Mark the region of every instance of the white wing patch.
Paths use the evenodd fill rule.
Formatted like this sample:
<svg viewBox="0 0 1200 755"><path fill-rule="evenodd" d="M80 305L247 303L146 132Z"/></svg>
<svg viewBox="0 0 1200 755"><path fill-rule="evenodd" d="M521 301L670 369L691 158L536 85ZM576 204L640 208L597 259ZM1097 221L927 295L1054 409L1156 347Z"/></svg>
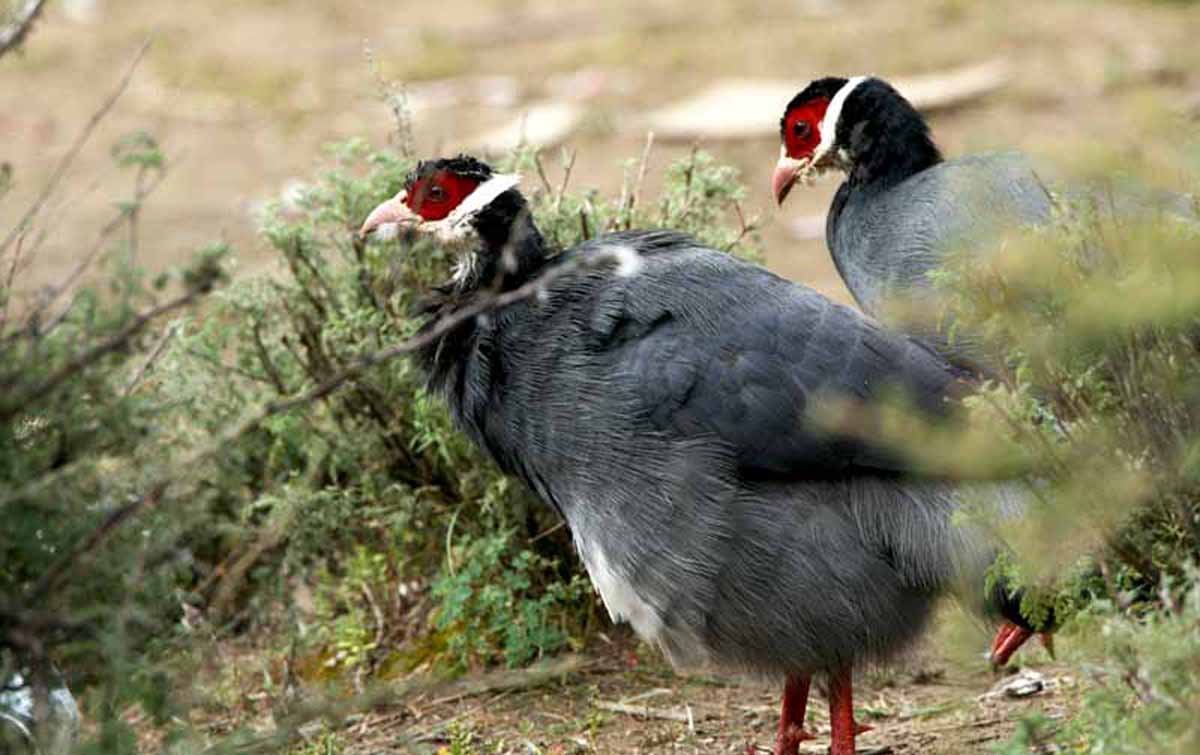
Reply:
<svg viewBox="0 0 1200 755"><path fill-rule="evenodd" d="M637 594L630 582L613 567L603 550L597 542L583 542L576 534L575 543L593 584L599 592L611 619L615 622L626 621L631 624L638 635L647 642L657 644L663 628L663 623L658 612L652 605Z"/></svg>
<svg viewBox="0 0 1200 755"><path fill-rule="evenodd" d="M640 252L632 246L623 244L608 244L602 248L601 253L609 256L617 262L615 273L618 277L630 277L636 275L640 270L643 263Z"/></svg>

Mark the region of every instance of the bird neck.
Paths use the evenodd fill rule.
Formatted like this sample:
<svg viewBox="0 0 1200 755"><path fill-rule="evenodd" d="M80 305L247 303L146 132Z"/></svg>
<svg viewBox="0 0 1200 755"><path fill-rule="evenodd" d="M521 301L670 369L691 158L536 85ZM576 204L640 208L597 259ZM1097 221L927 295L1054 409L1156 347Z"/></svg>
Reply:
<svg viewBox="0 0 1200 755"><path fill-rule="evenodd" d="M545 242L534 222L527 204L519 193L511 191L500 196L473 221L479 238L479 246L469 259L469 265L456 276L455 292L460 300L471 299L479 290L504 291L519 287L540 271L548 257Z"/></svg>
<svg viewBox="0 0 1200 755"><path fill-rule="evenodd" d="M521 286L541 270L547 258L545 242L528 211L524 208L508 223L491 228L484 223L480 224L481 249L478 254L477 279L472 283L477 288L508 290Z"/></svg>
<svg viewBox="0 0 1200 755"><path fill-rule="evenodd" d="M518 288L539 274L549 257L545 243L520 195L511 200L503 197L474 221L480 245L458 271L451 282L435 290L432 295L418 304L418 313L427 317L421 333L427 333L439 327L439 322L481 302L481 297L488 297ZM464 377L467 364L481 355L476 353L481 332L481 317L470 317L444 332L418 352L418 359L426 371L430 385L446 394L457 411L463 403ZM497 319L489 316L483 330L495 330Z"/></svg>
<svg viewBox="0 0 1200 755"><path fill-rule="evenodd" d="M910 177L941 162L942 157L931 136L929 128L923 117L908 101L886 82L871 78L859 86L846 102L839 120L838 142L844 144L847 157L847 183L852 189L859 188L878 191L890 188Z"/></svg>

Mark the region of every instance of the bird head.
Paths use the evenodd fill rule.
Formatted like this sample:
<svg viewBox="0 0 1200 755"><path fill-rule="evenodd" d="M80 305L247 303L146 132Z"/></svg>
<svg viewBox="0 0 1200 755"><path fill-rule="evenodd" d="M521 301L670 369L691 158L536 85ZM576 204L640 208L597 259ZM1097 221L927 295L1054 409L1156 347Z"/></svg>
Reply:
<svg viewBox="0 0 1200 755"><path fill-rule="evenodd" d="M780 206L796 182L811 175L839 165L838 126L845 100L866 77L849 78L826 77L812 81L788 103L780 122L781 151L772 179L772 192Z"/></svg>
<svg viewBox="0 0 1200 755"><path fill-rule="evenodd" d="M522 223L529 224L525 200L518 190L519 175L497 173L487 164L471 156L460 156L420 162L410 175L401 191L372 210L358 231L363 238L372 235L385 239L401 235L412 237L429 237L442 244L455 247L460 256L454 277L454 283L479 282L481 267L490 266L494 269L501 256L518 242ZM515 260L508 271L515 270Z"/></svg>
<svg viewBox="0 0 1200 755"><path fill-rule="evenodd" d="M814 80L789 102L780 121L781 153L772 178L772 191L780 206L796 182L830 169L842 169L854 183L884 182L890 185L940 162L942 157L932 139L927 122L908 100L886 81L875 77L862 76L849 79L830 77Z"/></svg>

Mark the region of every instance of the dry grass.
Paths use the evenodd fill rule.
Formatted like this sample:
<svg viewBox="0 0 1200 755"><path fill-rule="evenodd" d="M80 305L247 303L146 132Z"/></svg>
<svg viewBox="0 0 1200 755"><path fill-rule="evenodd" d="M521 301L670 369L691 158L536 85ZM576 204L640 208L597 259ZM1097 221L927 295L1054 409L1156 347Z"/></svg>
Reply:
<svg viewBox="0 0 1200 755"><path fill-rule="evenodd" d="M248 267L263 261L251 211L256 202L314 171L322 143L357 135L382 144L390 125L362 51L368 40L385 75L412 80L471 74L512 74L536 95L547 74L600 66L614 83L593 102L589 126L572 143L581 149L576 175L581 182L613 191L620 180L620 160L637 154L644 135L627 126L642 109L693 90L718 74L793 76L799 84L823 72L918 73L1007 53L1018 67L1015 84L984 103L940 116L933 125L947 153L1006 146L1028 149L1052 166L1094 165L1098 153L1143 166L1168 187L1181 181L1175 135L1188 125L1175 113L1192 92L1200 53L1187 35L1200 19L1196 6L1150 2L1041 4L1034 13L1026 3L947 0L800 3L781 0L697 4L671 0L648 3L513 3L484 0L402 3L360 0L337 4L222 0L183 4L128 0L102 3L95 23L75 22L53 7L24 54L4 60L0 73L0 157L14 165L18 186L0 207L0 221L10 222L33 194L105 88L147 34L158 41L130 93L73 173L69 202L52 215L65 227L42 253L30 281L45 281L73 261L123 178L108 167L105 145L120 132L146 127L158 134L175 158L174 172L147 218L146 237L156 267L171 265L189 249L217 235L234 241ZM765 229L773 267L837 296L845 296L821 244L792 242L776 222ZM474 106L419 114L415 132L422 150L433 151L507 117L496 108ZM773 142L711 145L720 156L742 167L751 191L749 210L774 220L765 181L776 153ZM829 181L792 199L787 214L821 214L835 184ZM686 146L659 148L651 166L651 189L655 172ZM832 15L808 13L805 8L837 8Z"/></svg>

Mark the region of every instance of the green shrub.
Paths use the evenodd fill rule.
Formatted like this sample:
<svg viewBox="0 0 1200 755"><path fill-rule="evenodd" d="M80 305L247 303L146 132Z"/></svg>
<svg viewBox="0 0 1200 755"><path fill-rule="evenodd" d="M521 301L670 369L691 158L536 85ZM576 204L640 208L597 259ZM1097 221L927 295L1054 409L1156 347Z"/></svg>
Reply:
<svg viewBox="0 0 1200 755"><path fill-rule="evenodd" d="M294 684L344 684L421 669L469 669L495 663L516 665L579 642L596 615L592 592L578 572L569 537L549 509L505 477L452 427L445 406L422 389L422 377L405 358L359 370L358 359L412 336L420 322L409 315L421 294L448 278L451 261L437 248L360 243L354 232L371 207L400 188L412 161L352 142L331 149L331 166L289 204L276 203L263 215L263 238L279 257L279 270L238 280L207 297L223 273L224 248L206 249L192 267L147 285L128 244L115 243L101 285L80 291L48 328L32 308L26 320L6 319L1 330L0 518L6 523L0 553L0 646L35 631L40 647L89 687L87 717L97 723L93 745L103 751L130 751L134 738L122 711L137 703L179 743L191 738L188 710L236 705L238 678L259 673L280 694ZM563 247L605 230L658 224L700 231L734 251L756 254L754 229L738 220L740 190L732 173L697 151L672 168L663 202L639 203L634 175L620 199L526 187L539 223ZM141 218L146 180L165 168L151 138L140 135L121 141L113 157L135 174L135 199L119 205L119 230ZM196 685L213 640L248 637L261 651L258 671L233 665L228 680ZM140 315L168 301L177 319L164 326ZM510 163L539 168L533 155L519 154Z"/></svg>
<svg viewBox="0 0 1200 755"><path fill-rule="evenodd" d="M178 610L179 587L191 578L193 565L187 544L204 540L204 518L180 503L178 488L165 483L178 456L159 444L162 422L172 409L153 387L170 331L161 321L198 305L224 278L227 249L219 244L199 251L191 264L149 282L136 263L138 225L150 192L149 177L166 169L155 140L141 133L123 139L112 152L116 163L134 173L131 195L117 202L113 218L100 232L94 249L81 251L77 267L41 291L22 295L16 287L48 231L36 212L14 229L0 248L6 274L0 298L0 679L7 680L15 665L42 667L48 655L63 664L73 681L94 682L100 740L116 744L129 740L115 713L121 700L140 698L154 717L164 716L162 675L138 651L169 627Z"/></svg>
<svg viewBox="0 0 1200 755"><path fill-rule="evenodd" d="M1009 373L969 403L988 432L930 432L927 444L915 444L930 461L944 456L969 467L1011 468L1015 458L1032 477L1030 503L1023 517L1000 525L1015 549L994 571L1024 591L1021 610L1036 625L1053 618L1065 627L1076 659L1097 670L1086 697L1085 717L1056 731L1047 721L1029 720L1006 752L1054 739L1074 752L1190 752L1195 739L1194 714L1200 698L1200 670L1195 663L1197 572L1188 566L1200 560L1200 223L1172 214L1115 212L1104 202L1059 200L1059 217L1052 226L1015 233L1005 241L1004 253L986 262L957 259L940 274L948 306L962 325L986 334L993 352L1006 356ZM1010 429L1010 454L992 442L997 426Z"/></svg>

